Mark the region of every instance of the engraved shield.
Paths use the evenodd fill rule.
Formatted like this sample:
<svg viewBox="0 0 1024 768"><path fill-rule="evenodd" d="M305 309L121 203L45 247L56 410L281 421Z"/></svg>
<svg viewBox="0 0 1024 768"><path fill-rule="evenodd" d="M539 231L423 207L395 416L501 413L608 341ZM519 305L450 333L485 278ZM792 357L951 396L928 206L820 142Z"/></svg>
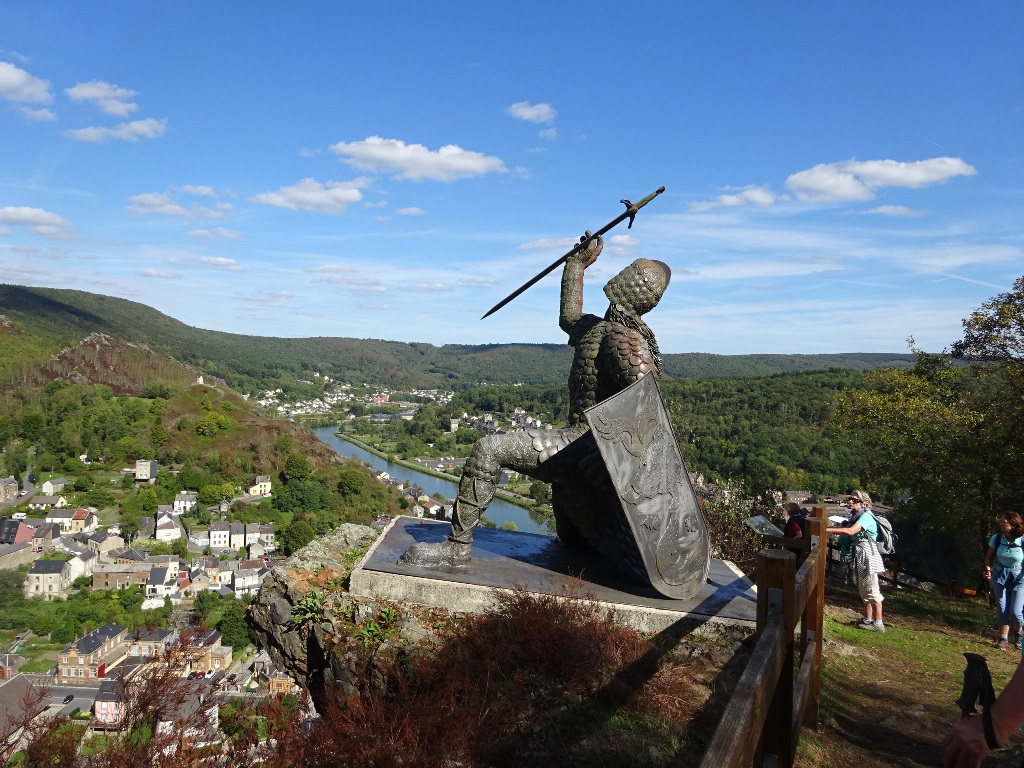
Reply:
<svg viewBox="0 0 1024 768"><path fill-rule="evenodd" d="M669 417L653 374L648 374L617 394L588 409L585 415L617 493L653 587L667 597L681 599L693 597L704 587L710 566L710 548L706 525L680 455Z"/></svg>

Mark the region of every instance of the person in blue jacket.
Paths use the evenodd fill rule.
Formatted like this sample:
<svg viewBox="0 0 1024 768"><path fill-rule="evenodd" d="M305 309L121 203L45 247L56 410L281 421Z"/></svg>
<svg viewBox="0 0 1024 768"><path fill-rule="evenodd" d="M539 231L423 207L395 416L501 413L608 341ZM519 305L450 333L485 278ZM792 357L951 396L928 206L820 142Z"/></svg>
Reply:
<svg viewBox="0 0 1024 768"><path fill-rule="evenodd" d="M839 526L827 528L827 534L839 534L841 546L848 541L851 547L857 576L858 589L864 605L864 615L856 625L862 629L885 633L882 611L883 598L879 585L879 575L884 572L884 565L876 544L878 534L877 523L869 506L871 502L870 495L865 491L857 490L850 495L848 502L851 512L850 518Z"/></svg>
<svg viewBox="0 0 1024 768"><path fill-rule="evenodd" d="M1001 516L999 527L1001 531L991 536L985 558L984 577L991 581L998 607L1000 636L996 644L999 651L1008 649L1011 621L1016 629L1015 647L1021 648L1021 628L1024 624L1024 587L1021 583L1024 560L1024 522L1017 512L1004 512Z"/></svg>

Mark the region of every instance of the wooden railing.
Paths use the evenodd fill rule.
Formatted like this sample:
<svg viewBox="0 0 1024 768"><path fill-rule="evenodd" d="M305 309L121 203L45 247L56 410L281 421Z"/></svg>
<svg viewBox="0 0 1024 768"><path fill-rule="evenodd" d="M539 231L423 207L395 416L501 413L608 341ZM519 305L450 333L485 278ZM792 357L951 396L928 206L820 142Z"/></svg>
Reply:
<svg viewBox="0 0 1024 768"><path fill-rule="evenodd" d="M821 645L823 620L826 543L824 508L814 508L813 517L808 517L804 538L796 540L765 536L766 542L781 545L784 549L761 550L755 571L758 597L756 645L703 758L700 768L729 768L775 766L786 768L792 767L801 726L805 725L817 731L819 716ZM800 631L796 633L798 618Z"/></svg>

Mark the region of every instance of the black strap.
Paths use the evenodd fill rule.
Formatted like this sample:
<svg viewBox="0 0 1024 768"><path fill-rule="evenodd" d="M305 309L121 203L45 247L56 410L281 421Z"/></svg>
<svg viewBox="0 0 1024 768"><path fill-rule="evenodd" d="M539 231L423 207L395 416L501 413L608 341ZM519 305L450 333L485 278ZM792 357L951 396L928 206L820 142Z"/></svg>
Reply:
<svg viewBox="0 0 1024 768"><path fill-rule="evenodd" d="M994 750L999 748L999 744L996 737L992 721L990 705L984 705L982 713L982 721L984 734L986 743L990 750Z"/></svg>

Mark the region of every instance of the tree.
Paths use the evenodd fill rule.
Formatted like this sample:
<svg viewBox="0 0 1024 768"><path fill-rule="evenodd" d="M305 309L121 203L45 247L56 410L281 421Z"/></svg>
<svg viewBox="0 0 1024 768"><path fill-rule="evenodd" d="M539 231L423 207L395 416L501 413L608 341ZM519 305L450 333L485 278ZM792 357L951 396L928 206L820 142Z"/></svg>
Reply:
<svg viewBox="0 0 1024 768"><path fill-rule="evenodd" d="M197 619L203 624L209 614L220 601L219 597L216 592L208 590L203 590L196 594L193 604L193 610Z"/></svg>
<svg viewBox="0 0 1024 768"><path fill-rule="evenodd" d="M125 539L126 543L130 543L138 533L140 529L140 521L138 513L125 510L122 513L120 521L120 528L122 536Z"/></svg>
<svg viewBox="0 0 1024 768"><path fill-rule="evenodd" d="M310 469L308 461L302 454L296 453L292 453L287 458L283 472L284 478L286 482L306 480L310 473Z"/></svg>
<svg viewBox="0 0 1024 768"><path fill-rule="evenodd" d="M138 493L139 508L145 512L152 513L156 511L158 504L158 499L155 490L149 486L142 486Z"/></svg>
<svg viewBox="0 0 1024 768"><path fill-rule="evenodd" d="M252 629L245 618L246 604L236 599L230 599L226 601L221 618L216 627L217 631L221 633L224 644L228 645L237 650L255 642L255 637Z"/></svg>
<svg viewBox="0 0 1024 768"><path fill-rule="evenodd" d="M281 534L286 554L290 555L307 544L315 538L315 533L312 527L305 520L293 521Z"/></svg>
<svg viewBox="0 0 1024 768"><path fill-rule="evenodd" d="M1018 367L1024 359L1024 276L1014 282L1013 289L986 302L968 318L963 321L964 337L950 346L954 356L970 361L1003 363Z"/></svg>
<svg viewBox="0 0 1024 768"><path fill-rule="evenodd" d="M898 512L905 525L899 532L901 553L917 559L919 569L936 578L973 578L975 566L1002 510L1016 508L1024 488L1024 376L1022 371L1024 303L1024 278L1016 280L1014 291L994 298L964 321L964 338L950 346L953 355L969 362L970 366L955 365L948 357L929 355L916 350L917 362L911 371L885 370L867 375L868 386L853 391L837 410L836 424L858 436L868 465L862 480L891 497L908 496Z"/></svg>
<svg viewBox="0 0 1024 768"><path fill-rule="evenodd" d="M340 472L338 478L338 490L347 500L362 493L365 486L365 478L362 472L353 467L349 467Z"/></svg>

